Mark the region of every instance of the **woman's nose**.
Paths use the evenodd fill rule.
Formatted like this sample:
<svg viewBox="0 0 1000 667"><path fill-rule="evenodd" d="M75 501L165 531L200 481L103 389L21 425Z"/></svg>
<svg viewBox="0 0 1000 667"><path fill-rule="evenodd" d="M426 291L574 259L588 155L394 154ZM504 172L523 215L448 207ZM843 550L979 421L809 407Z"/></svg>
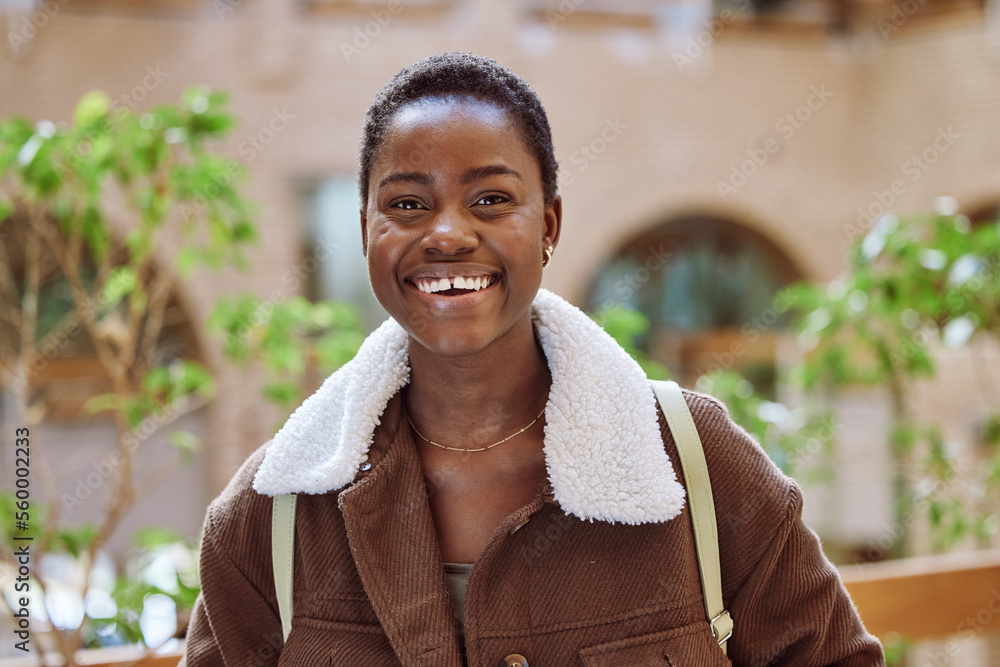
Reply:
<svg viewBox="0 0 1000 667"><path fill-rule="evenodd" d="M474 228L474 221L470 215L466 215L461 212L449 210L441 210L430 220L420 246L426 251L446 255L462 254L474 250L478 243L478 237Z"/></svg>

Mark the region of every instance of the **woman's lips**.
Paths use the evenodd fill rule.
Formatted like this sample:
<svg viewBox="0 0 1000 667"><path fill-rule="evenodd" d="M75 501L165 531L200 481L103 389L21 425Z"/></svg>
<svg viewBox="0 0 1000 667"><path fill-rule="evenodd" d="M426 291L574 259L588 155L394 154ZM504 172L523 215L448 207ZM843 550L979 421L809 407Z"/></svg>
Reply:
<svg viewBox="0 0 1000 667"><path fill-rule="evenodd" d="M480 288L462 288L450 287L442 290L443 284L436 282L435 289L440 291L426 291L426 284L423 290L416 282L422 279L412 279L405 281L412 288L423 301L436 308L447 309L472 307L480 303L495 291L502 279L501 274L493 274L488 277L490 281L484 285L480 281ZM444 278L428 278L427 281L440 281ZM453 279L448 284L454 284Z"/></svg>
<svg viewBox="0 0 1000 667"><path fill-rule="evenodd" d="M500 279L500 273L469 276L464 275L433 277L414 277L407 281L424 294L433 294L452 297L465 295L481 291L490 287Z"/></svg>

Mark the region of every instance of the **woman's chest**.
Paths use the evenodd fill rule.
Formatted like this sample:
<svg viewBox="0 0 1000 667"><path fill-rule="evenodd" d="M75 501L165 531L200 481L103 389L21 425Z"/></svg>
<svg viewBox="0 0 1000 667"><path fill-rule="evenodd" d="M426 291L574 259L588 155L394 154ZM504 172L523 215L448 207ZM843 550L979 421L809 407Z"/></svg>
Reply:
<svg viewBox="0 0 1000 667"><path fill-rule="evenodd" d="M512 463L506 466L488 466L474 459L475 454L466 454L452 460L429 457L424 458L423 472L426 483L428 502L443 562L456 563L474 563L506 518L529 503L546 480L544 458L540 456Z"/></svg>
<svg viewBox="0 0 1000 667"><path fill-rule="evenodd" d="M671 526L626 526L584 522L563 513L558 506L547 502L523 523L506 522L477 563L466 592L466 637L471 665L503 664L505 656L518 654L544 665L652 664L668 655L673 664L728 664L705 660L711 637L703 616L696 562L688 548L682 524ZM343 547L331 555L329 535L325 541L325 559L313 558L315 530L299 530L303 538L296 568L296 619L282 664L304 664L299 658L330 655L330 665L347 664L345 656L364 656L365 664L396 664L391 657L406 665L429 646L443 647L453 641L427 640L454 633L441 566L413 551L416 529L411 540L406 528L420 521L413 515L394 512L391 507L379 506L390 518L378 528L381 534L400 526L391 543L400 546L399 559L388 558L384 549L371 549L345 535L335 541ZM377 523L377 517L369 513L364 520ZM442 654L440 664L454 664ZM443 609L434 599L443 599Z"/></svg>

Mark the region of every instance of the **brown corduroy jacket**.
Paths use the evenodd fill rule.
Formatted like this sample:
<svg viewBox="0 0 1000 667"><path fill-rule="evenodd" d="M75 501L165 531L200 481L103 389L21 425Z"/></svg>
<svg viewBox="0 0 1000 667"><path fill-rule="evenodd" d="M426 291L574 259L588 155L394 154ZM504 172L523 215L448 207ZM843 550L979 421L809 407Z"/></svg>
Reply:
<svg viewBox="0 0 1000 667"><path fill-rule="evenodd" d="M713 398L685 392L704 445L713 488L720 545L724 601L736 624L726 658L716 645L706 621L688 507L671 520L630 525L605 521L584 521L564 512L546 483L526 505L501 523L475 564L467 585L465 650L470 667L497 667L514 653L525 657L530 667L675 665L858 665L884 665L880 644L864 629L835 570L821 552L817 538L801 521L801 493ZM338 490L298 497L294 567L294 621L287 645L283 645L272 576L270 542L271 499L250 486L266 449L257 450L207 512L201 555L202 591L188 632L187 667L279 665L417 665L459 667L462 663L427 497L428 492L398 394L390 400L375 431L368 458L351 484ZM659 415L664 446L670 461L678 461L673 437Z"/></svg>

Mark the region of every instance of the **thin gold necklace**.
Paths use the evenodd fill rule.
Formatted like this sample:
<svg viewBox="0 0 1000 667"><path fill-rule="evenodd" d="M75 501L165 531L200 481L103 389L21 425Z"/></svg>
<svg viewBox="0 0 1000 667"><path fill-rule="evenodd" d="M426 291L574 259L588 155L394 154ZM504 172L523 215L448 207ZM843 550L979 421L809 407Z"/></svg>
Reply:
<svg viewBox="0 0 1000 667"><path fill-rule="evenodd" d="M450 451L466 452L468 453L484 451L490 449L506 442L526 431L532 427L542 416L546 409L543 407L542 411L526 426L509 436L497 442L485 447L472 449L458 448L447 446L433 441L424 436L415 426L407 413L406 417L414 432L422 439L433 446Z"/></svg>

